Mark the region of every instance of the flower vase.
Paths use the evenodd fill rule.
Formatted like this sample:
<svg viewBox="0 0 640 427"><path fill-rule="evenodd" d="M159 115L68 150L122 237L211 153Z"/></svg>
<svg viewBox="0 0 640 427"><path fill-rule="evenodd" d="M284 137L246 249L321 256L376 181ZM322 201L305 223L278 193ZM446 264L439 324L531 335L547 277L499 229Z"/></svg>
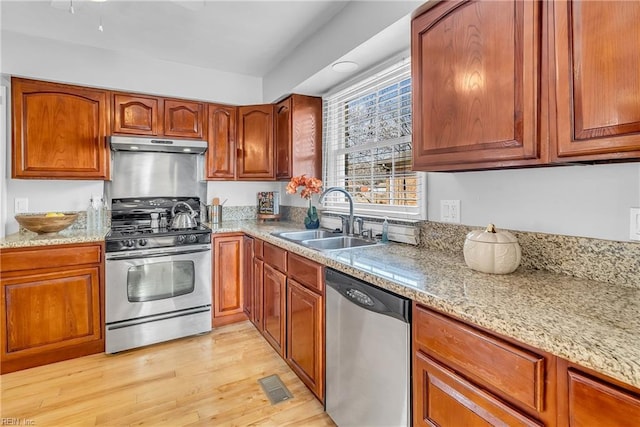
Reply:
<svg viewBox="0 0 640 427"><path fill-rule="evenodd" d="M309 198L309 206L306 217L304 219L305 229L315 229L319 228L320 223L317 211L315 207L311 205L311 201Z"/></svg>

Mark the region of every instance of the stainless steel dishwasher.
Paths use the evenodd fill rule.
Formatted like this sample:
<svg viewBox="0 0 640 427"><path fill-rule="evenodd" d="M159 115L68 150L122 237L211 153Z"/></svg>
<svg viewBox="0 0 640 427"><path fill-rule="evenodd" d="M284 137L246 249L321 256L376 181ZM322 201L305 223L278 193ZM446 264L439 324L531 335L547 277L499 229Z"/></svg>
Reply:
<svg viewBox="0 0 640 427"><path fill-rule="evenodd" d="M326 411L338 426L407 426L411 424L410 411L410 300L396 295L334 270L326 269Z"/></svg>

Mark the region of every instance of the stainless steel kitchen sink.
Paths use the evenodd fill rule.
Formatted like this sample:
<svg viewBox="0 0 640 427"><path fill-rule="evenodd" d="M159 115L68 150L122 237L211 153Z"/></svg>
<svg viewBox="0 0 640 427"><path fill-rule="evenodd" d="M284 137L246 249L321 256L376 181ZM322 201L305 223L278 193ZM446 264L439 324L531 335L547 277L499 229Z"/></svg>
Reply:
<svg viewBox="0 0 640 427"><path fill-rule="evenodd" d="M324 230L310 230L306 231L302 231L280 232L272 233L274 236L282 238L309 248L321 251L327 251L349 249L376 245L377 242L357 237L340 235L330 231Z"/></svg>
<svg viewBox="0 0 640 427"><path fill-rule="evenodd" d="M326 230L307 230L305 231L295 231L283 232L271 233L275 236L283 238L288 240L295 241L300 241L312 239L320 239L328 237L334 237L339 234Z"/></svg>

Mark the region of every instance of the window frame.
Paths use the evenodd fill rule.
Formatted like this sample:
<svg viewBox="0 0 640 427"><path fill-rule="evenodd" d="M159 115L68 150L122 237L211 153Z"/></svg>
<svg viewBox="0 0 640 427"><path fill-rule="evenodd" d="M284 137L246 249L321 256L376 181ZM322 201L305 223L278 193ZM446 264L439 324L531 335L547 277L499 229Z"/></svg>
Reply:
<svg viewBox="0 0 640 427"><path fill-rule="evenodd" d="M374 142L363 147L340 148L338 152L331 151L334 155L329 162L328 150L335 148L333 143L329 144L328 141L337 141L344 139L345 125L344 113L344 105L357 97L365 96L367 90L375 88L379 85L378 81L401 67L407 68L410 78L410 57L406 52L401 56L397 56L380 64L369 71L356 76L323 96L324 121L323 126L323 180L325 184L325 191L328 187L327 177L335 177L336 182L330 185L344 188L345 180L339 181L338 174L339 161L338 156L350 151L364 151L382 147L392 147L397 143L410 142L413 146L412 135L399 137L395 139ZM417 189L416 200L417 206L392 205L354 202L354 213L362 217L381 218L386 217L397 220L425 220L427 216L427 173L413 170L410 171L415 174ZM332 213L343 214L349 212L349 204L346 198L338 193L333 193L338 196L338 200L327 198L319 209L325 213ZM341 103L343 107L330 110L328 104L341 94L352 90L357 86L363 86L354 93L354 98L348 99ZM400 73L398 78L392 81L399 82L404 78ZM381 88L376 89L379 93Z"/></svg>

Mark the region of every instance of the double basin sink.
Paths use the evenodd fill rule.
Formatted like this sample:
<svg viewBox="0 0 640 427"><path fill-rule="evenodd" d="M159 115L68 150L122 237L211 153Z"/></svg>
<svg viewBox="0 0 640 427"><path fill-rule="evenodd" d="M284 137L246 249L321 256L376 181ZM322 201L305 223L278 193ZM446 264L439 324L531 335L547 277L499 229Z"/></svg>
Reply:
<svg viewBox="0 0 640 427"><path fill-rule="evenodd" d="M302 246L321 251L327 251L349 249L375 245L378 244L374 241L354 236L348 236L325 230L308 230L306 231L288 231L271 233L273 235L298 244Z"/></svg>

